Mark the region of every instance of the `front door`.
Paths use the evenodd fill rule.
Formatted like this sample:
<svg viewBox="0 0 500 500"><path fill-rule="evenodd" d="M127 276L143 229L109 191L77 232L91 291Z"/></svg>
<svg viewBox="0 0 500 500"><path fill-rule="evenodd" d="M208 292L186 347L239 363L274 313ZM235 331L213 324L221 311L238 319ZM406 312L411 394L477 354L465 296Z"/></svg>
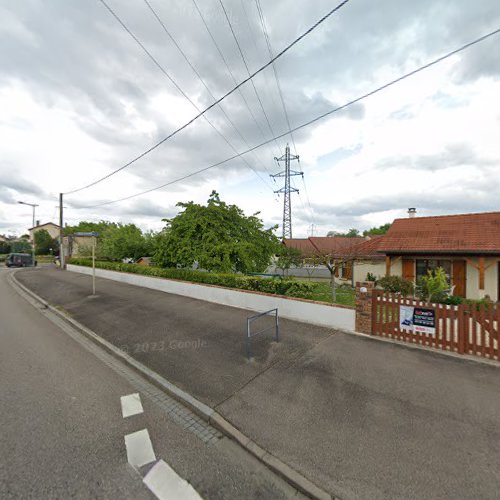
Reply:
<svg viewBox="0 0 500 500"><path fill-rule="evenodd" d="M465 260L454 260L452 266L452 283L455 287L453 293L453 295L462 297L466 298L466 264Z"/></svg>
<svg viewBox="0 0 500 500"><path fill-rule="evenodd" d="M415 263L414 259L403 259L402 262L402 276L403 278L408 280L413 281L415 280Z"/></svg>

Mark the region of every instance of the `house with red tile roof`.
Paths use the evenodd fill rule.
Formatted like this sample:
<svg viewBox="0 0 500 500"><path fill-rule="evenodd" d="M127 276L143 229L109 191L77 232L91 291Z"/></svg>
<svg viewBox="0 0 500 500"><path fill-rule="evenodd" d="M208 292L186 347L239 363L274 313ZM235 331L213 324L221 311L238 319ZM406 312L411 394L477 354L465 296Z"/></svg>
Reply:
<svg viewBox="0 0 500 500"><path fill-rule="evenodd" d="M365 264L370 264L372 260L376 260L378 265L378 271L383 274L384 264L384 257L377 253L368 247L364 248L361 245L369 241L361 237L351 237L333 236L331 237L310 237L306 239L290 239L282 241L285 246L295 248L301 251L306 263L317 266L322 266L321 261L327 260L334 264L337 268L334 273L337 281L341 283L346 282L353 285L353 263L356 263L358 270ZM358 280L363 281L366 277L367 269L362 276L358 273ZM365 254L368 255L365 260Z"/></svg>
<svg viewBox="0 0 500 500"><path fill-rule="evenodd" d="M412 281L438 267L443 267L453 288L453 294L467 298L478 299L488 296L493 300L500 300L500 212L481 213L425 217L413 217L395 220L381 241L377 251L385 255L385 274L401 276Z"/></svg>
<svg viewBox="0 0 500 500"><path fill-rule="evenodd" d="M366 281L369 274L378 279L385 275L385 256L379 250L385 235L368 236L357 245L356 259L353 265L353 285L357 282Z"/></svg>
<svg viewBox="0 0 500 500"><path fill-rule="evenodd" d="M344 260L341 271L335 274L339 281L350 282L365 281L368 273L380 278L386 275L398 275L415 282L418 277L426 275L428 271L441 267L445 270L454 294L465 298L478 299L487 296L496 301L500 301L500 212L496 212L424 217L415 217L415 210L409 210L410 217L395 220L385 235L362 238L330 237L312 237L305 239L284 240L284 244L301 250L306 261L320 255L330 254Z"/></svg>

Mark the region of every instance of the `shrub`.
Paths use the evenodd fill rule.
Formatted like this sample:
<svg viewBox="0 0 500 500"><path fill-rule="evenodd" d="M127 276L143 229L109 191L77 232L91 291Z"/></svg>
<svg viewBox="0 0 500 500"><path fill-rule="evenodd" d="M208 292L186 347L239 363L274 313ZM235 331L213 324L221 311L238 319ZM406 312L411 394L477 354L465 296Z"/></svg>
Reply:
<svg viewBox="0 0 500 500"><path fill-rule="evenodd" d="M270 278L223 273L211 273L202 271L180 268L163 268L116 262L96 261L96 268L118 271L192 282L260 292L300 298L311 298L319 283L303 282L292 279ZM67 263L91 267L93 260L86 258L70 258Z"/></svg>
<svg viewBox="0 0 500 500"><path fill-rule="evenodd" d="M419 278L417 281L416 292L418 298L431 302L437 302L444 303L448 297L449 290L449 286L445 272L443 268L439 267L433 272L429 270L427 275Z"/></svg>
<svg viewBox="0 0 500 500"><path fill-rule="evenodd" d="M292 282L287 282L288 286L285 292L285 295L293 297L304 298L312 298L315 288L314 283L308 282L290 281Z"/></svg>
<svg viewBox="0 0 500 500"><path fill-rule="evenodd" d="M401 277L397 276L386 276L378 280L378 285L386 292L395 293L399 293L404 296L408 296L413 294L414 286L412 282Z"/></svg>
<svg viewBox="0 0 500 500"><path fill-rule="evenodd" d="M481 305L485 306L486 309L488 309L494 305L494 303L489 296L486 296L480 299L463 299L463 303L470 305L475 306L476 310L479 311Z"/></svg>
<svg viewBox="0 0 500 500"><path fill-rule="evenodd" d="M377 280L377 279L375 275L373 273L369 272L368 272L365 279L367 280L365 281L376 282Z"/></svg>
<svg viewBox="0 0 500 500"><path fill-rule="evenodd" d="M464 301L463 297L451 295L444 299L443 303L449 305L458 305L463 303Z"/></svg>

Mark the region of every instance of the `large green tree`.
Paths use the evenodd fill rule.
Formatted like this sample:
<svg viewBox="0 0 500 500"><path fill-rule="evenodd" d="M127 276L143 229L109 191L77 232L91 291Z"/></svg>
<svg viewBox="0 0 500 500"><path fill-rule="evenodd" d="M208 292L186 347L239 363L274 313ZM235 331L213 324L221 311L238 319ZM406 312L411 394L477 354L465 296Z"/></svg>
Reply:
<svg viewBox="0 0 500 500"><path fill-rule="evenodd" d="M54 255L58 253L59 243L57 239L53 238L46 230L43 229L36 232L34 236L35 242L35 253L38 255L47 255L51 254Z"/></svg>
<svg viewBox="0 0 500 500"><path fill-rule="evenodd" d="M95 222L82 221L78 225L65 228L65 234L73 234L77 232L98 232L96 253L98 258L102 259L117 260L121 260L125 258L131 258L136 259L143 256L148 256L152 254L154 237L150 234L143 234L140 228L133 224L123 224L105 221ZM81 248L81 252L90 255L91 251L91 246L85 250Z"/></svg>
<svg viewBox="0 0 500 500"><path fill-rule="evenodd" d="M32 248L31 244L27 241L23 240L20 240L12 242L11 241L10 250L13 253L31 253L32 249Z"/></svg>
<svg viewBox="0 0 500 500"><path fill-rule="evenodd" d="M120 260L127 257L136 259L147 254L146 244L146 240L141 230L133 224L123 225L119 224L110 225L102 234L102 237L98 238L98 256L102 256L114 260Z"/></svg>
<svg viewBox="0 0 500 500"><path fill-rule="evenodd" d="M183 209L174 219L163 219L168 224L158 237L158 247L154 256L155 263L164 267L180 266L190 268L195 262L203 269L220 272L261 272L265 270L279 247L279 240L274 234L274 228L265 229L257 213L247 217L241 209L235 205L229 205L220 200L218 193L213 190L206 205L197 204L193 202L176 204Z"/></svg>

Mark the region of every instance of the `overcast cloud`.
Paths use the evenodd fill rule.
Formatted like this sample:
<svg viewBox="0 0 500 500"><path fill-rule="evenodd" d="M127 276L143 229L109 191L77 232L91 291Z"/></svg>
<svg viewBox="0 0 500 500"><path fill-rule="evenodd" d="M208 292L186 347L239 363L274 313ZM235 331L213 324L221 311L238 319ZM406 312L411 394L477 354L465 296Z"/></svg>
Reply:
<svg viewBox="0 0 500 500"><path fill-rule="evenodd" d="M0 233L23 233L31 224L31 209L17 204L19 200L41 204L36 219L57 221L58 193L81 187L121 166L173 131L234 86L248 75L217 0L196 0L229 67L231 76L191 0L148 0L204 81L209 92L189 67L143 0L106 0L110 6L190 99L190 104L99 1L71 2L64 0L2 0L0 10ZM305 237L315 223L315 235L354 226L363 229L403 216L408 206L416 206L420 215L500 210L500 34L422 73L294 134L306 181L293 179L301 194L292 196L294 236ZM82 208L133 194L175 180L289 130L271 67L253 80L269 121L265 118L252 85L247 84L204 117L124 171L94 187L66 197L66 221L106 219L138 224L145 229L160 229L162 218L174 216L178 200L204 202L215 188L226 201L240 205L249 215L259 209L267 225L281 223L282 199L272 192L281 187L268 176L280 168L272 158L282 155L291 136L276 140L248 155L139 198L94 209ZM499 27L500 3L496 0L379 0L353 0L275 63L292 128ZM336 3L325 0L260 0L275 53L313 24ZM225 5L251 72L269 60L254 0L224 0Z"/></svg>

